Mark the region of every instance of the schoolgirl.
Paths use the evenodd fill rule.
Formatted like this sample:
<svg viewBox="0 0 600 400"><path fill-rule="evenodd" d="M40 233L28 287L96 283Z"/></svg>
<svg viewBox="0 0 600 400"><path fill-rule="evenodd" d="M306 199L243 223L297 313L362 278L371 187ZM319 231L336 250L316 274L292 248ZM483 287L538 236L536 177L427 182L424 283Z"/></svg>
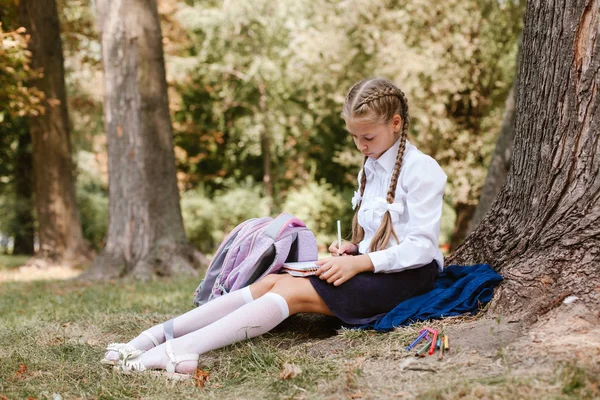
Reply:
<svg viewBox="0 0 600 400"><path fill-rule="evenodd" d="M442 201L446 176L437 163L406 140L410 120L407 101L403 92L387 79L375 78L359 81L349 91L341 114L357 148L364 156L363 168L358 175L358 189L352 200L355 211L351 240L332 244L329 249L333 257L316 262L320 267L315 277L299 278L286 274L272 274L243 289L227 294L171 320L146 330L127 344L111 344L102 362L128 371L165 370L173 377L185 377L195 372L200 354L268 332L292 314L304 312L334 315L347 324L356 325L375 321L404 300L432 290L437 273L443 269L443 258L438 246Z"/></svg>

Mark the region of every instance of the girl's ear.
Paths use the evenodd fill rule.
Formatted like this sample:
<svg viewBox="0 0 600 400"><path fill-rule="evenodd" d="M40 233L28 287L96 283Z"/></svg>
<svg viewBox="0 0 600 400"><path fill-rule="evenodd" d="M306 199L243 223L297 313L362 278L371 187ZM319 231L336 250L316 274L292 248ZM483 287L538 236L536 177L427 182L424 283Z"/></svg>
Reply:
<svg viewBox="0 0 600 400"><path fill-rule="evenodd" d="M400 131L402 126L402 117L398 114L394 114L392 121L392 123L393 131L396 133Z"/></svg>

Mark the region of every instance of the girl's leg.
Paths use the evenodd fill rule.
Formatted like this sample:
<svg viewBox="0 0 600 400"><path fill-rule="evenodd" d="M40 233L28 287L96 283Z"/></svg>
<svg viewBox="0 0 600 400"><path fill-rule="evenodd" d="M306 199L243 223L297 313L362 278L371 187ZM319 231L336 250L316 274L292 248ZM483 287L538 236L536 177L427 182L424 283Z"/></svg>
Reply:
<svg viewBox="0 0 600 400"><path fill-rule="evenodd" d="M199 329L210 324L253 300L253 296L249 288L247 287L242 289L220 297L213 300L178 317L173 320L173 337L179 337ZM128 343L134 348L140 350L148 350L156 345L151 338L155 338L159 344L164 343L165 339L163 324L159 324L152 327L142 333ZM115 351L108 351L104 357L108 360L115 361L119 359L119 354Z"/></svg>
<svg viewBox="0 0 600 400"><path fill-rule="evenodd" d="M252 293L262 297L242 307L213 323L203 328L171 341L174 354L200 354L229 345L236 342L261 335L271 330L290 315L301 312L312 312L333 315L307 279L301 278L295 278L289 275L276 275L276 278L258 282L250 287ZM164 344L144 353L141 358L144 367L152 369L165 368L168 359ZM196 361L185 361L176 366L176 372L193 373L197 365Z"/></svg>

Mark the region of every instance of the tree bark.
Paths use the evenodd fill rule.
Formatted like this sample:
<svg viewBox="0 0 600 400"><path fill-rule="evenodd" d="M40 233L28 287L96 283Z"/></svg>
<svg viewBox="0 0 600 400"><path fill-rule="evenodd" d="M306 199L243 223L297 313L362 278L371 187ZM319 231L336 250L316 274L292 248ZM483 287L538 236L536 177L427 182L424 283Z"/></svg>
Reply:
<svg viewBox="0 0 600 400"><path fill-rule="evenodd" d="M21 0L19 4L19 17L22 24L31 36L29 47L32 53L31 64L34 69L43 69L43 78L30 83L45 93L45 114L29 118L29 128L31 134L35 200L37 215L40 247L37 256L45 261L58 264L75 265L87 263L90 259L90 250L83 238L76 202L67 108L62 48L57 10L55 0Z"/></svg>
<svg viewBox="0 0 600 400"><path fill-rule="evenodd" d="M13 254L30 255L34 255L34 229L33 206L33 194L32 190L33 184L32 169L31 138L29 132L24 128L19 134L18 144L16 152L14 178L15 179L16 211L15 217L16 223L14 229L14 243Z"/></svg>
<svg viewBox="0 0 600 400"><path fill-rule="evenodd" d="M598 96L600 64L600 0L574 0L567 3L533 0L527 3L522 46L522 58L518 74L514 150L512 164L505 186L479 226L456 251L448 262L464 264L488 262L505 277L492 309L501 313L523 312L530 317L542 314L560 303L565 296L574 295L597 311L600 298L600 103Z"/></svg>
<svg viewBox="0 0 600 400"><path fill-rule="evenodd" d="M106 245L84 277L91 278L109 278L132 274L136 276L171 275L177 272L194 272L205 260L187 241L182 220L176 174L171 122L169 112L162 40L157 5L154 0L97 0L99 26L101 31L102 56L104 71L104 112L108 151L109 185L109 225Z"/></svg>

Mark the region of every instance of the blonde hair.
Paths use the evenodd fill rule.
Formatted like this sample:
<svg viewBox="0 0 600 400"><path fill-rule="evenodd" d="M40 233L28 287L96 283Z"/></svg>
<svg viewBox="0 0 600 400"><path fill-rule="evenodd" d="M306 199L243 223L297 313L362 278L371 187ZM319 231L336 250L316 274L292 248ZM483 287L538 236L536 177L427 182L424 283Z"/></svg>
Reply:
<svg viewBox="0 0 600 400"><path fill-rule="evenodd" d="M366 120L376 124L391 122L396 114L400 115L402 122L399 136L400 143L386 199L389 204L394 203L397 183L406 146L406 141L410 118L408 111L408 104L405 94L396 86L388 80L380 78L372 78L359 81L351 87L346 97L342 112L342 116L346 122L352 119ZM386 211L381 224L374 236L370 246L370 251L378 251L386 248L392 236L399 241L392 224L390 212ZM352 223L352 242L357 245L364 237L364 230L358 223L358 214L361 204L359 201ZM363 161L363 170L359 186L360 196L363 196L367 181L364 166L369 157L365 157Z"/></svg>

